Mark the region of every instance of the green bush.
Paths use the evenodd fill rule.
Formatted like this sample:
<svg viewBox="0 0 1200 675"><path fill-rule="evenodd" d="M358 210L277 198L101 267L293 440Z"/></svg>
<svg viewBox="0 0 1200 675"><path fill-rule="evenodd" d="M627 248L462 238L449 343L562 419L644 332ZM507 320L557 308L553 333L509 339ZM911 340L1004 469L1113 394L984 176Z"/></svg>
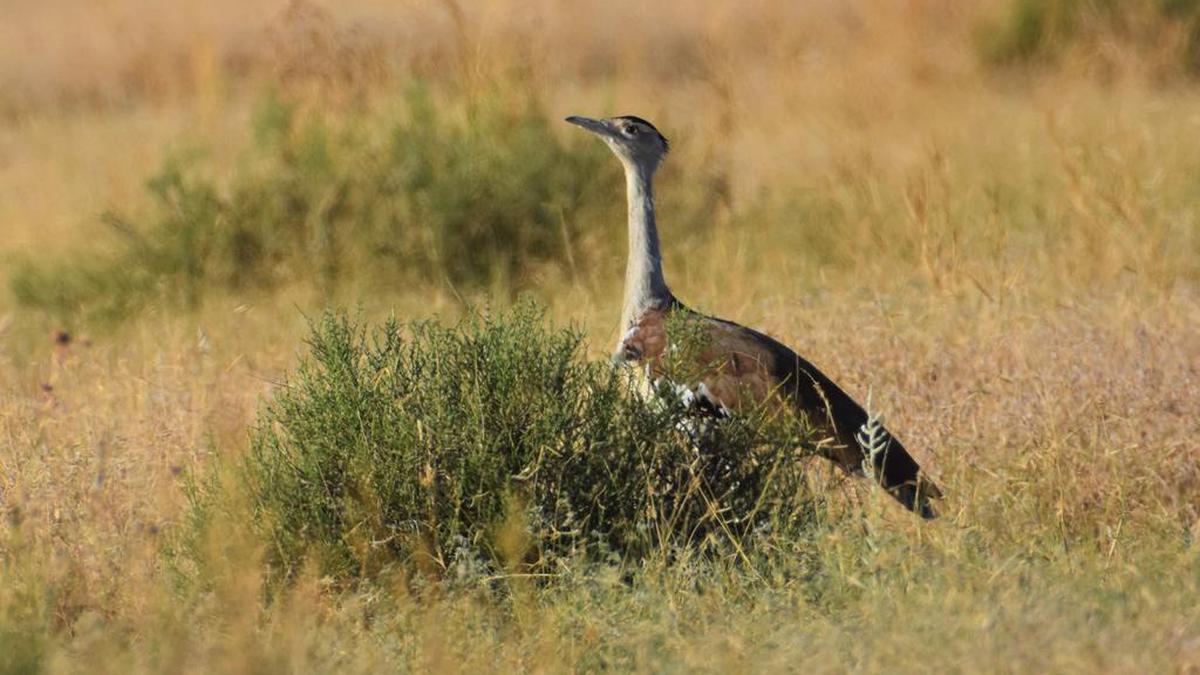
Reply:
<svg viewBox="0 0 1200 675"><path fill-rule="evenodd" d="M287 578L310 558L334 579L372 577L385 569L423 570L436 576L519 567L540 572L556 572L564 561L619 553L625 561L687 545L718 556L798 529L811 522L817 504L804 487L802 458L811 446L800 419L752 413L717 422L700 423L680 400L666 392L649 398L630 386L626 372L582 358L582 337L572 330L546 330L539 312L524 305L508 315L470 319L451 329L430 321L403 326L393 320L369 333L342 316L327 315L314 324L307 357L261 414L242 470L235 473L249 499L254 531L264 539L275 578ZM192 491L192 522L198 529L215 520L206 513L220 505L220 485Z"/></svg>
<svg viewBox="0 0 1200 675"><path fill-rule="evenodd" d="M1155 44L1161 40L1160 32L1170 24L1181 24L1189 38L1181 44L1177 67L1194 74L1200 70L1200 0L1137 0L1126 2L1111 0L1009 0L996 20L985 25L980 33L980 48L986 61L1001 64L1025 64L1052 61L1071 44L1115 35L1135 44ZM1130 20L1136 14L1141 20Z"/></svg>
<svg viewBox="0 0 1200 675"><path fill-rule="evenodd" d="M501 282L515 288L532 266L565 259L569 227L620 226L619 169L600 144L576 135L567 144L538 106L525 98L498 94L464 103L435 105L425 89L412 88L392 120L369 120L360 115L334 122L271 98L256 116L253 148L223 189L198 170L195 158L171 159L148 184L153 206L142 218L110 213L105 219L114 234L62 264L24 260L11 278L11 288L20 303L66 317L119 318L153 299L192 308L214 289L268 288L290 282L312 284L328 295L347 282L397 288L415 280L438 280L469 288Z"/></svg>

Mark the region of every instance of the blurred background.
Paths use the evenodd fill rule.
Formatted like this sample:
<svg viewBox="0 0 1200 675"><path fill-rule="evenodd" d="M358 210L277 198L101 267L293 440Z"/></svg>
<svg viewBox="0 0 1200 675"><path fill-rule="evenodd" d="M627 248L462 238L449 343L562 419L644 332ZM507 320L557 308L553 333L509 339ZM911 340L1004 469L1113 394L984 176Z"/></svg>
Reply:
<svg viewBox="0 0 1200 675"><path fill-rule="evenodd" d="M162 624L161 654L202 654L249 671L265 653L310 668L337 664L296 641L359 620L315 581L309 599L335 627L254 624L256 579L230 574L217 594L242 614L177 609L160 572L159 537L182 513L180 474L244 450L259 406L294 366L313 312L347 306L368 317L459 317L468 307L503 306L528 293L548 308L551 319L585 329L593 356L604 356L615 337L626 248L621 168L598 141L561 122L566 115L641 115L672 141L656 187L668 279L688 305L759 328L797 348L861 400L867 394L947 491L946 529L928 531L881 509L898 540L877 548L874 527L834 526L820 548L842 589L830 596L781 584L784 609L770 621L790 636L771 648L837 665L849 648L861 649L860 668L1007 663L1018 669L1162 670L1200 662L1194 539L1200 531L1200 372L1200 2L1192 0L778 0L572 3L559 0L315 1L0 0L0 503L12 526L0 575L0 645L33 645L29 663L100 663L169 670L169 662L130 656ZM596 619L599 633L521 632L517 644L569 655L598 644L660 650L698 666L760 647L757 606L705 604L679 623L629 606ZM479 635L468 604L430 622L480 650L456 655L465 664L528 663ZM349 628L336 639L369 656L378 644ZM263 642L233 640L245 620L266 633ZM937 618L893 625L898 614ZM937 559L937 576L912 560ZM791 617L795 605L823 610Z"/></svg>
<svg viewBox="0 0 1200 675"><path fill-rule="evenodd" d="M200 303L205 295L302 284L326 294L367 285L387 293L417 280L454 295L569 285L602 296L618 278L623 245L619 172L603 151L559 122L565 114L637 114L658 123L676 149L660 182L671 273L707 299L744 293L737 271L769 269L788 297L809 291L814 274L834 286L921 285L993 298L1070 293L1106 286L1167 293L1196 278L1195 155L1195 79L1200 73L1200 9L1188 1L1000 0L973 2L632 3L409 3L219 2L176 5L117 0L101 3L8 3L0 30L0 115L6 120L0 148L0 255L11 264L10 297L69 323L124 316L146 302ZM733 255L732 279L712 274L707 254Z"/></svg>

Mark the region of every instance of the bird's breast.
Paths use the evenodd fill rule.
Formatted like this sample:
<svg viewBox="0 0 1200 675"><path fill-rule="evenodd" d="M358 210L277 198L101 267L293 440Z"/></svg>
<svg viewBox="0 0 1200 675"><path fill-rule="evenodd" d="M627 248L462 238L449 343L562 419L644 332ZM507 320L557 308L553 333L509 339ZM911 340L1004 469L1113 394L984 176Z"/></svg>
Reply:
<svg viewBox="0 0 1200 675"><path fill-rule="evenodd" d="M621 362L645 364L656 370L660 367L662 358L669 344L667 329L667 309L651 308L634 317L632 323L623 334L619 342L615 358Z"/></svg>

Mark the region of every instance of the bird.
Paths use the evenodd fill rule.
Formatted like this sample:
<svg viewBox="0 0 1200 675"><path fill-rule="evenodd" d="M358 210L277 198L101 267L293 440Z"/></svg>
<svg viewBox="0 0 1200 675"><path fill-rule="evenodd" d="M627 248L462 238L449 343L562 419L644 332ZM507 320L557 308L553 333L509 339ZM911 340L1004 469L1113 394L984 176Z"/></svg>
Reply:
<svg viewBox="0 0 1200 675"><path fill-rule="evenodd" d="M812 363L772 337L742 325L695 311L676 299L664 276L653 189L654 175L671 148L667 140L652 123L640 117L629 115L608 118L568 117L564 120L600 137L624 166L628 215L628 252L619 337L612 359L614 363L642 367L654 382L667 377L665 358L675 347L668 336L668 323L683 320L690 329L698 328L704 344L695 356L701 368L693 383L668 383L686 391L686 398L698 408L724 417L774 400L795 410L826 435L830 442L817 443L821 454L847 473L860 476L870 472L881 487L904 507L926 519L937 516L929 500L942 498L941 490L928 478L906 448L860 405Z"/></svg>

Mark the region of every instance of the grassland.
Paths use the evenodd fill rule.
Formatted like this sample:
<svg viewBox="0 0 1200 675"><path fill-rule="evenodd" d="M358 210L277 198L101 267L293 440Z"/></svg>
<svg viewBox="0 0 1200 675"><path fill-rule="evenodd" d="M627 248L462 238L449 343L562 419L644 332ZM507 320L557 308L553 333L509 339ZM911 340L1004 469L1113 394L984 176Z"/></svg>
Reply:
<svg viewBox="0 0 1200 675"><path fill-rule="evenodd" d="M0 27L0 422L0 669L12 672L502 670L1196 672L1200 663L1200 152L1200 87L1194 71L1194 12L1188 2L888 2L611 3L590 7L505 1L398 5L357 0L329 9L271 3L186 3L169 11L145 0L7 5ZM614 338L624 255L617 167L555 120L569 114L634 113L654 121L673 142L659 182L666 269L675 291L690 304L765 330L807 355L860 398L868 394L947 492L939 521L919 523L866 486L811 469L830 505L808 530L776 548L729 559L684 551L655 560L587 559L566 564L552 581L509 573L439 582L404 573L348 584L313 562L282 589L273 586L266 542L239 517L247 507L235 490L193 550L203 564L180 572L179 535L193 525L188 485L233 472L263 429L256 421L304 356L310 317L343 306L370 323L386 317L458 319L470 305L503 307L529 293L558 324L574 323L588 336L587 355L602 358ZM188 211L145 186L175 161L203 209ZM255 248L222 244L230 222L261 226ZM516 247L489 240L479 223L506 228ZM406 172L413 156L446 182ZM476 237L465 251L451 235L464 228ZM335 248L316 235L355 232ZM520 180L547 183L526 200ZM182 240L180 223L209 223Z"/></svg>

